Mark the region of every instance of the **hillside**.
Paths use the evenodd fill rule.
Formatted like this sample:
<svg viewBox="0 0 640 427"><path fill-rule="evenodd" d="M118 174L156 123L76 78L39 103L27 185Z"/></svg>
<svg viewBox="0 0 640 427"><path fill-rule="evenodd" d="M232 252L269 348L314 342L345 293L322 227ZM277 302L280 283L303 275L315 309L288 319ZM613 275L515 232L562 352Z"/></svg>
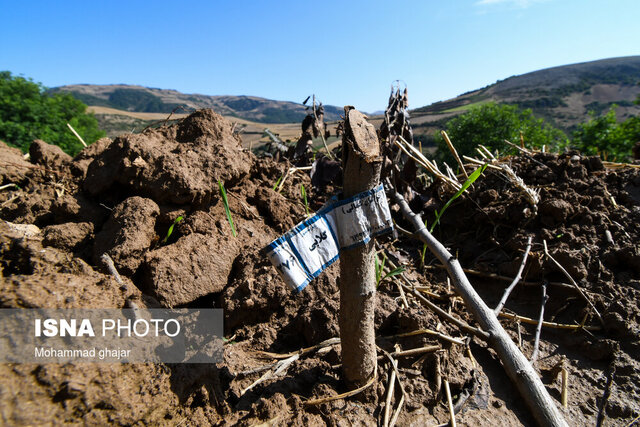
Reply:
<svg viewBox="0 0 640 427"><path fill-rule="evenodd" d="M112 138L127 133L138 133L149 126L155 127L161 124L172 123L189 115L185 113L173 113L170 118L168 113L134 112L99 106L89 106L88 111L94 114L99 123L99 127L106 132L108 137ZM245 148L256 147L269 141L264 132L265 127L285 141L296 141L301 131L300 123L261 123L230 116L225 117L235 125ZM334 126L330 126L331 132L334 133Z"/></svg>
<svg viewBox="0 0 640 427"><path fill-rule="evenodd" d="M252 96L212 96L197 94L184 94L175 90L167 89L150 88L139 86L118 84L114 85L97 85L79 84L63 86L51 89L52 92L69 92L89 106L105 107L134 112L153 113L169 113L178 107L185 107L187 112L203 108L211 108L225 116L236 117L260 123L288 123L299 122L306 116L305 107L301 104L292 102L271 100ZM325 110L325 120L337 120L343 108L326 105Z"/></svg>
<svg viewBox="0 0 640 427"><path fill-rule="evenodd" d="M618 119L640 114L640 106L632 103L640 93L640 56L629 56L568 65L550 68L510 77L478 90L465 93L455 98L416 109L412 113L412 123L417 134L428 134L452 117L461 113L473 106L492 101L503 103L516 104L523 108L531 108L536 116L541 117L563 130L571 130L578 123L588 120L590 111L600 113L609 109L612 104L618 104Z"/></svg>

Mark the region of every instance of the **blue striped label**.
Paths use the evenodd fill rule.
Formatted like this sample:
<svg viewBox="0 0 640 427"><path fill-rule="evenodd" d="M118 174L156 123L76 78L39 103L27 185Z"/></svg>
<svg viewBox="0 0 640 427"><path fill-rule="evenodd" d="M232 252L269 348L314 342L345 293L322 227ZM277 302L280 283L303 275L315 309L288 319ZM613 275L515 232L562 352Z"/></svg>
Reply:
<svg viewBox="0 0 640 427"><path fill-rule="evenodd" d="M268 247L268 256L286 283L297 291L301 290L324 270L338 259L341 250L352 249L367 243L374 237L392 230L393 225L386 196L382 185L344 200L333 199L333 202L312 217L301 222L283 236L273 241Z"/></svg>

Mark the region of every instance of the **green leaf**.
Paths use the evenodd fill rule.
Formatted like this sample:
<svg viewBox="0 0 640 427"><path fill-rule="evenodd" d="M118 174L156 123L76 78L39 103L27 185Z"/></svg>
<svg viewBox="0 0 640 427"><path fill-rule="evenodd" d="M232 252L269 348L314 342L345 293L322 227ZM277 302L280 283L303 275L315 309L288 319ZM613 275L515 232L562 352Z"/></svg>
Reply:
<svg viewBox="0 0 640 427"><path fill-rule="evenodd" d="M220 180L218 180L219 188L221 193L226 215L232 231L233 236L237 238L237 235L229 207L227 196L223 184Z"/></svg>
<svg viewBox="0 0 640 427"><path fill-rule="evenodd" d="M166 243L173 232L174 226L183 220L183 216L178 216L174 221L172 225L169 228L165 237L162 242L163 244Z"/></svg>
<svg viewBox="0 0 640 427"><path fill-rule="evenodd" d="M311 216L310 215L309 212L309 206L307 198L307 196L305 188L303 184L301 184L301 196L302 196L306 212L307 217Z"/></svg>
<svg viewBox="0 0 640 427"><path fill-rule="evenodd" d="M430 232L433 232L434 228L439 222L441 217L446 209L472 185L481 175L487 167L489 165L485 164L475 170L463 184L462 186L455 195L451 197L441 210L436 214L436 218L430 229Z"/></svg>
<svg viewBox="0 0 640 427"><path fill-rule="evenodd" d="M386 279L402 274L405 270L406 272L406 268L402 266L398 267L396 267L396 268L392 270L383 277L381 278L380 282L385 280Z"/></svg>
<svg viewBox="0 0 640 427"><path fill-rule="evenodd" d="M275 192L277 188L283 178L286 173L286 172L282 174L278 179L273 187L273 189Z"/></svg>

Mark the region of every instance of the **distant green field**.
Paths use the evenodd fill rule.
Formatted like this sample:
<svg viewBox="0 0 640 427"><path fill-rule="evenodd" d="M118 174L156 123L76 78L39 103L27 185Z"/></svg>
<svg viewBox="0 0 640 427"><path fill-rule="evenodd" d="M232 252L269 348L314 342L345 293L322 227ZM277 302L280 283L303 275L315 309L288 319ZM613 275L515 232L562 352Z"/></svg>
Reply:
<svg viewBox="0 0 640 427"><path fill-rule="evenodd" d="M473 107L480 106L484 104L488 103L492 101L491 99L485 99L477 102L472 103L457 107L449 109L443 111L443 113L466 111Z"/></svg>

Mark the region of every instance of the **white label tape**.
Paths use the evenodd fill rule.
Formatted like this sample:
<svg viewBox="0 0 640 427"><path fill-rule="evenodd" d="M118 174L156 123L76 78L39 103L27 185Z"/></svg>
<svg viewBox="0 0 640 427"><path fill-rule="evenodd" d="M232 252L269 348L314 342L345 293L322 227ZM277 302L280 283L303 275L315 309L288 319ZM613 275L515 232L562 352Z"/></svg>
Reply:
<svg viewBox="0 0 640 427"><path fill-rule="evenodd" d="M367 243L374 237L392 230L393 225L386 196L382 184L373 189L356 195L346 200L338 200L334 197L329 205L310 218L300 223L284 235L272 242L268 248L268 256L287 284L295 290L300 291L326 268L338 259L340 251L354 248Z"/></svg>

